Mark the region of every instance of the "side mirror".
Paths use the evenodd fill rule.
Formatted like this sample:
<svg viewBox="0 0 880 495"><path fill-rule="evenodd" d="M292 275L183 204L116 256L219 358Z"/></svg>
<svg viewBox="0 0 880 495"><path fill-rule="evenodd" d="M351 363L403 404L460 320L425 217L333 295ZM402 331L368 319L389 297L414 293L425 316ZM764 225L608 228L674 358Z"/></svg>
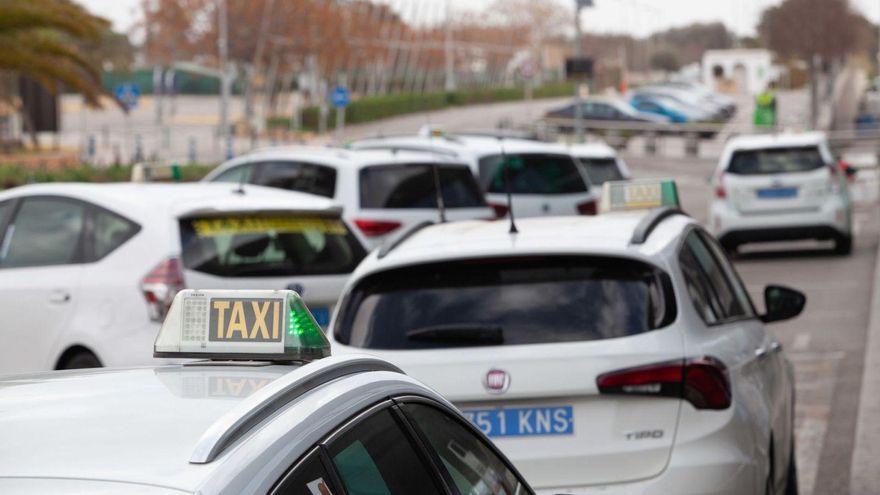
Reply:
<svg viewBox="0 0 880 495"><path fill-rule="evenodd" d="M793 318L799 315L802 311L806 303L806 297L802 292L782 286L774 285L765 286L764 295L766 311L760 318L763 322L767 323L781 321Z"/></svg>
<svg viewBox="0 0 880 495"><path fill-rule="evenodd" d="M850 166L846 166L848 167L844 168L844 173L848 178L852 178L856 176L858 172L857 168Z"/></svg>

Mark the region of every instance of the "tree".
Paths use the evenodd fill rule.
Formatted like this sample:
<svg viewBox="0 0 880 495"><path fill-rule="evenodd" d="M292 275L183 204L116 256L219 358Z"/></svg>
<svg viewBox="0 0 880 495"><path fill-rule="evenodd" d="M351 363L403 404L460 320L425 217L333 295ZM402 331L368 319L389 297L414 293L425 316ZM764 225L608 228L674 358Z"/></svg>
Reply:
<svg viewBox="0 0 880 495"><path fill-rule="evenodd" d="M675 51L667 49L656 52L651 56L650 64L653 69L663 71L667 73L678 71L681 65L678 55Z"/></svg>
<svg viewBox="0 0 880 495"><path fill-rule="evenodd" d="M78 48L78 43L98 42L109 29L108 21L90 14L84 9L68 0L0 0L0 70L13 72L34 79L51 92L57 93L61 84L83 95L88 103L100 107L99 99L103 92L98 62Z"/></svg>

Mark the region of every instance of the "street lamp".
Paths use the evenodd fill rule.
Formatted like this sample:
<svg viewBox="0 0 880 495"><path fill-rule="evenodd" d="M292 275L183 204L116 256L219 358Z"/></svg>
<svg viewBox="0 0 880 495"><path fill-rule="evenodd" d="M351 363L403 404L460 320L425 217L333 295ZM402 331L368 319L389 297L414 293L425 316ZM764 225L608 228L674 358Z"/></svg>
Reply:
<svg viewBox="0 0 880 495"><path fill-rule="evenodd" d="M581 9L593 6L593 0L575 0L576 7L575 12L575 58L579 60L583 57L582 48L582 35L580 19ZM576 81L575 88L575 133L577 142L583 142L585 139L583 123L583 112L580 91L580 81Z"/></svg>

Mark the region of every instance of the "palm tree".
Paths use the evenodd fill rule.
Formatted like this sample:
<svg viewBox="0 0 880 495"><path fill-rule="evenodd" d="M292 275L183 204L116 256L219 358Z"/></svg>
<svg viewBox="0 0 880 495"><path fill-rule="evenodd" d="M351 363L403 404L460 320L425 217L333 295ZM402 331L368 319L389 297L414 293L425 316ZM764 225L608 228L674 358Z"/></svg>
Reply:
<svg viewBox="0 0 880 495"><path fill-rule="evenodd" d="M67 0L0 0L0 72L16 74L35 80L52 93L57 94L60 84L83 95L88 104L100 107L100 97L103 93L98 62L85 54L79 47L87 43L98 41L109 28L108 21L90 14L83 8ZM31 123L25 116L25 126L32 129Z"/></svg>

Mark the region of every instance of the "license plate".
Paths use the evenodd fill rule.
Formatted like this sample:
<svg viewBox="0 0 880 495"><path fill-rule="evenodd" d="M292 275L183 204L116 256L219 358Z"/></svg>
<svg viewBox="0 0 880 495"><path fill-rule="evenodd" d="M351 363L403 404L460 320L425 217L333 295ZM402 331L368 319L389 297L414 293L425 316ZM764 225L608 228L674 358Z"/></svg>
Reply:
<svg viewBox="0 0 880 495"><path fill-rule="evenodd" d="M792 198L797 196L797 188L781 188L761 189L757 191L757 198L766 199Z"/></svg>
<svg viewBox="0 0 880 495"><path fill-rule="evenodd" d="M327 327L329 325L330 313L328 308L309 308L312 314L319 326L323 327Z"/></svg>
<svg viewBox="0 0 880 495"><path fill-rule="evenodd" d="M550 407L509 408L474 410L463 410L463 414L478 428L489 437L530 436L573 435L573 406Z"/></svg>

